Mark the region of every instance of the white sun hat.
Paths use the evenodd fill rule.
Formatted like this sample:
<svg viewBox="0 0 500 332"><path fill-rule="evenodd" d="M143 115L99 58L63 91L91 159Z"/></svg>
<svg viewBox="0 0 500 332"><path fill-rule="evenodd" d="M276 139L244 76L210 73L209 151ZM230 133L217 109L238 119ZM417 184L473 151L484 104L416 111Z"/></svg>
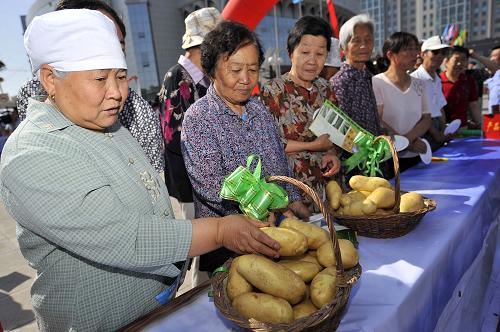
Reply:
<svg viewBox="0 0 500 332"><path fill-rule="evenodd" d="M32 66L33 73L37 72L43 64L47 64L59 71L65 72L104 69L127 68L125 58L118 39L114 22L98 11L85 9L66 9L45 14L34 18L24 34L24 44Z"/></svg>

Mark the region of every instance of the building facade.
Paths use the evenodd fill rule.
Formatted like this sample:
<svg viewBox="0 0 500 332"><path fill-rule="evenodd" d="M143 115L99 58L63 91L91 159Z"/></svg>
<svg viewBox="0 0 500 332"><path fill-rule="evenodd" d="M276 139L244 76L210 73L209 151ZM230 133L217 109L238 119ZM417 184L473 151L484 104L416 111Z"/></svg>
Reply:
<svg viewBox="0 0 500 332"><path fill-rule="evenodd" d="M441 35L447 24L456 24L462 29L466 29L468 33L466 44L470 46L478 46L481 53L488 53L488 48L484 46L489 44L489 48L499 43L500 39L500 0L418 0L414 1L406 0L361 0L361 11L369 14L375 22L375 47L380 50L385 39L395 31L404 31L413 33L420 39L424 40L434 35Z"/></svg>
<svg viewBox="0 0 500 332"><path fill-rule="evenodd" d="M147 100L152 100L159 89L166 71L176 63L180 55L184 53L181 47L182 37L184 33L184 18L191 12L206 7L214 7L222 11L228 0L102 0L114 8L123 19L126 29L126 54L131 87L142 94ZM290 63L286 49L286 41L289 30L301 15L319 15L329 21L329 17L326 0L304 0L299 4L293 4L292 0L282 0L275 5L277 28L277 34L275 30L273 10L266 15L255 30L261 40L266 54L274 54L278 51L282 71L286 70ZM340 25L361 10L361 5L359 1L338 0L334 1L338 20ZM36 0L26 15L26 23L29 24L34 17L54 10L58 2L53 0Z"/></svg>

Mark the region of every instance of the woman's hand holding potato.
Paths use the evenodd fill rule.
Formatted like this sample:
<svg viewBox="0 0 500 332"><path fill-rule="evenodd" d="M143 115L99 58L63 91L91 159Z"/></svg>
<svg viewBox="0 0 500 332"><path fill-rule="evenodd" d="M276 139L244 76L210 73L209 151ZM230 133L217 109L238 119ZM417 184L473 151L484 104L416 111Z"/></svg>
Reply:
<svg viewBox="0 0 500 332"><path fill-rule="evenodd" d="M264 233L259 228L267 226L267 224L254 220L242 215L231 215L219 219L217 230L216 242L221 245L237 253L259 253L271 257L278 258L280 246L278 242L274 240Z"/></svg>

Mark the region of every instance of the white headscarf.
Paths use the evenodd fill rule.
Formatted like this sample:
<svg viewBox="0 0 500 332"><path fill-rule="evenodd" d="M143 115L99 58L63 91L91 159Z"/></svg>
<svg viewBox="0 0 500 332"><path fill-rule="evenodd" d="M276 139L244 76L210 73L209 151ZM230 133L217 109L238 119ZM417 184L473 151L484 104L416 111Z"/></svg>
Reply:
<svg viewBox="0 0 500 332"><path fill-rule="evenodd" d="M82 71L86 70L128 68L118 39L114 22L98 11L85 9L66 9L45 14L34 18L24 34L24 42L32 67L33 73L37 72L43 64L47 64L59 71Z"/></svg>

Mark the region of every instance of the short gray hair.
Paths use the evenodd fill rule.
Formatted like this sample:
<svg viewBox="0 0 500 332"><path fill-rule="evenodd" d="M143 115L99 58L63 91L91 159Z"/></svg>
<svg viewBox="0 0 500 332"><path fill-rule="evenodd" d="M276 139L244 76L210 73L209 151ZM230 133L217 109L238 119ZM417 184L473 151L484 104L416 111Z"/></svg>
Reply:
<svg viewBox="0 0 500 332"><path fill-rule="evenodd" d="M52 68L52 70L54 74L57 78L63 79L71 72L64 71L60 71L54 68ZM40 69L36 72L36 76L40 79Z"/></svg>
<svg viewBox="0 0 500 332"><path fill-rule="evenodd" d="M367 14L361 14L353 17L344 23L340 29L339 36L340 45L343 50L346 50L348 43L353 36L355 27L359 25L367 25L371 30L373 35L374 31L374 23Z"/></svg>

